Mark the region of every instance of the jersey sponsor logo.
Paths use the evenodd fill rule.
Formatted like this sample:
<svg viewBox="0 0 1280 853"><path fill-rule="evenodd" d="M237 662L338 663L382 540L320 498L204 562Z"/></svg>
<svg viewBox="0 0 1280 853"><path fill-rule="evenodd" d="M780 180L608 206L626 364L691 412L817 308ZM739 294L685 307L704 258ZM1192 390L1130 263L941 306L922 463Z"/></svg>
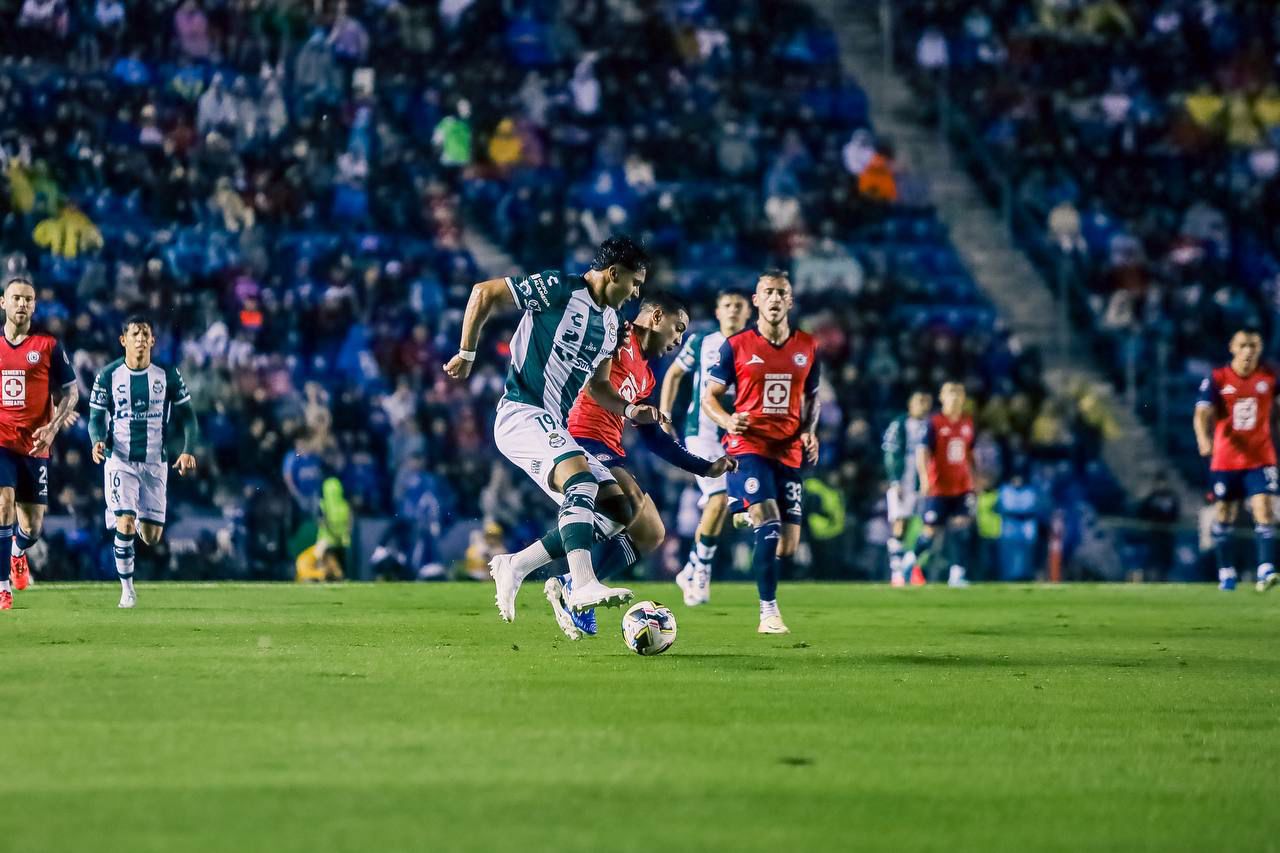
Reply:
<svg viewBox="0 0 1280 853"><path fill-rule="evenodd" d="M1232 429L1238 431L1251 431L1258 425L1258 407L1256 398L1249 397L1236 400L1231 407L1232 416Z"/></svg>
<svg viewBox="0 0 1280 853"><path fill-rule="evenodd" d="M1235 393L1237 389L1231 384L1226 384L1228 385L1223 386L1220 393L1225 394L1230 394Z"/></svg>
<svg viewBox="0 0 1280 853"><path fill-rule="evenodd" d="M525 295L528 296L532 294L532 288L526 280L521 280L516 282L516 286L519 291Z"/></svg>
<svg viewBox="0 0 1280 853"><path fill-rule="evenodd" d="M796 365L803 368L808 362L808 356L803 353L797 353L793 356L793 360Z"/></svg>
<svg viewBox="0 0 1280 853"><path fill-rule="evenodd" d="M746 493L754 495L759 491L760 485L759 480L754 477L749 477L745 482L744 486Z"/></svg>
<svg viewBox="0 0 1280 853"><path fill-rule="evenodd" d="M764 360L757 354L752 354L751 358L747 362L747 367L755 364L763 364Z"/></svg>
<svg viewBox="0 0 1280 853"><path fill-rule="evenodd" d="M29 351L26 355L26 359L28 363L33 365L38 364L40 360L40 356L39 352L35 351Z"/></svg>
<svg viewBox="0 0 1280 853"><path fill-rule="evenodd" d="M762 410L764 414L787 414L789 411L793 377L789 374L766 374L762 395L763 405Z"/></svg>
<svg viewBox="0 0 1280 853"><path fill-rule="evenodd" d="M26 371L19 369L5 369L0 376L0 401L4 407L23 407L26 403Z"/></svg>

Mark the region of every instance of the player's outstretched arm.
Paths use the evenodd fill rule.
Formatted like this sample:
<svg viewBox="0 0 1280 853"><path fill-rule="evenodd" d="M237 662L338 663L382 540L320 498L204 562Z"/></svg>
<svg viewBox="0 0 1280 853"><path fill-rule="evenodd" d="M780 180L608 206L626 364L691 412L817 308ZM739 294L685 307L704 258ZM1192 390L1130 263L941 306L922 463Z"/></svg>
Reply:
<svg viewBox="0 0 1280 853"><path fill-rule="evenodd" d="M655 407L646 403L631 403L621 396L613 386L611 380L611 360L604 360L599 366L588 381L587 390L594 401L607 411L628 419L638 426L648 424L657 424L664 420Z"/></svg>
<svg viewBox="0 0 1280 853"><path fill-rule="evenodd" d="M664 377L660 392L658 410L669 419L676 401L682 381L688 372L681 360L677 359L669 367Z"/></svg>
<svg viewBox="0 0 1280 853"><path fill-rule="evenodd" d="M469 374L473 365L481 331L484 325L495 310L516 308L516 302L505 279L493 279L474 284L464 313L459 351L444 367L446 374L455 379L465 379Z"/></svg>

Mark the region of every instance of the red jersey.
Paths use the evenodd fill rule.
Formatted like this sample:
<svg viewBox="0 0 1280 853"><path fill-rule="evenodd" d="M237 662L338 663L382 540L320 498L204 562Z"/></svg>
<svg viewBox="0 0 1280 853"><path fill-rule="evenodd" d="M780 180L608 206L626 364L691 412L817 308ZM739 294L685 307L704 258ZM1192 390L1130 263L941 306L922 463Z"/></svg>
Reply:
<svg viewBox="0 0 1280 853"><path fill-rule="evenodd" d="M1213 407L1216 419L1210 470L1215 471L1231 471L1273 466L1278 463L1271 430L1271 415L1276 393L1276 373L1270 368L1261 364L1246 377L1241 377L1228 365L1217 369L1201 383L1198 404Z"/></svg>
<svg viewBox="0 0 1280 853"><path fill-rule="evenodd" d="M6 337L0 344L0 446L27 456L33 447L32 433L50 422L53 409L50 392L52 387L64 388L76 383L75 376L65 352L55 338L47 334L33 332L20 343L14 345ZM48 450L41 455L47 458Z"/></svg>
<svg viewBox="0 0 1280 853"><path fill-rule="evenodd" d="M974 490L971 461L975 434L972 418L965 414L953 420L940 413L931 416L927 422L924 445L929 451L928 478L929 496L950 497L965 495Z"/></svg>
<svg viewBox="0 0 1280 853"><path fill-rule="evenodd" d="M755 454L774 459L789 467L799 468L803 461L803 451L800 439L802 398L816 393L819 379L815 341L808 333L795 331L780 345L774 346L755 328L745 330L731 337L721 346L718 363L708 369L708 375L715 381L728 386L736 386L734 410L750 414L750 423L744 435L725 435L723 439L728 456Z"/></svg>
<svg viewBox="0 0 1280 853"><path fill-rule="evenodd" d="M619 456L626 456L622 447L623 417L606 410L592 399L585 386L568 414L568 430L572 436L601 442ZM621 347L610 362L610 382L619 394L630 403L644 400L650 396L656 384L653 372L642 354L633 334L626 345Z"/></svg>

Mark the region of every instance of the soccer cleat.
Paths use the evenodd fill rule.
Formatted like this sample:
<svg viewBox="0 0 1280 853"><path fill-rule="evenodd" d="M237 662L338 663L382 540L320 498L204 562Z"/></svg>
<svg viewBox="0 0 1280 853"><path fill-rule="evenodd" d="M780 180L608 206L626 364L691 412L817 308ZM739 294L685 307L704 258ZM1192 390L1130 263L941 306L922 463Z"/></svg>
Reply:
<svg viewBox="0 0 1280 853"><path fill-rule="evenodd" d="M776 635L789 634L789 629L783 622L780 615L772 615L761 619L757 631L761 634L774 634Z"/></svg>
<svg viewBox="0 0 1280 853"><path fill-rule="evenodd" d="M682 592L685 606L692 607L700 603L695 584L695 570L692 563L686 563L683 569L676 575L675 580Z"/></svg>
<svg viewBox="0 0 1280 853"><path fill-rule="evenodd" d="M515 603L517 594L523 579L512 566L512 554L498 554L489 562L490 574L494 579L496 590L495 601L502 619L507 622L513 622L515 618Z"/></svg>
<svg viewBox="0 0 1280 853"><path fill-rule="evenodd" d="M597 607L615 607L629 602L633 596L631 589L607 587L597 580L582 587L572 589L565 598L565 602L569 609L576 612L591 609Z"/></svg>
<svg viewBox="0 0 1280 853"><path fill-rule="evenodd" d="M927 584L927 579L920 564L915 564L912 568L910 578L910 585L919 587Z"/></svg>
<svg viewBox="0 0 1280 853"><path fill-rule="evenodd" d="M1280 571L1274 569L1265 572L1258 577L1255 587L1258 592L1265 592L1272 587L1280 583Z"/></svg>
<svg viewBox="0 0 1280 853"><path fill-rule="evenodd" d="M902 588L906 586L906 579L904 573L901 571L893 571L891 574L890 586L896 588Z"/></svg>
<svg viewBox="0 0 1280 853"><path fill-rule="evenodd" d="M552 577L545 582L544 589L544 594L552 608L555 619L560 628L569 640L579 640L581 635L570 614L563 604L565 587L559 577Z"/></svg>
<svg viewBox="0 0 1280 853"><path fill-rule="evenodd" d="M1218 588L1223 591L1235 591L1238 579L1237 574L1234 569L1219 569L1219 583Z"/></svg>
<svg viewBox="0 0 1280 853"><path fill-rule="evenodd" d="M0 593L0 610L11 610L12 608L13 597L11 592L7 590L2 590Z"/></svg>
<svg viewBox="0 0 1280 853"><path fill-rule="evenodd" d="M598 625L594 608L579 612L567 611L574 626L583 634L589 636L595 636L598 632ZM572 579L569 573L559 576L564 588L565 594L572 591Z"/></svg>
<svg viewBox="0 0 1280 853"><path fill-rule="evenodd" d="M948 586L954 588L965 588L970 586L970 582L966 579L966 573L964 568L959 566L952 566L949 573Z"/></svg>
<svg viewBox="0 0 1280 853"><path fill-rule="evenodd" d="M25 553L17 556L11 555L10 567L10 580L14 590L19 591L25 590L29 585L30 580L28 559Z"/></svg>
<svg viewBox="0 0 1280 853"><path fill-rule="evenodd" d="M135 607L136 603L136 593L132 591L122 591L121 597L118 606L121 609L131 609Z"/></svg>

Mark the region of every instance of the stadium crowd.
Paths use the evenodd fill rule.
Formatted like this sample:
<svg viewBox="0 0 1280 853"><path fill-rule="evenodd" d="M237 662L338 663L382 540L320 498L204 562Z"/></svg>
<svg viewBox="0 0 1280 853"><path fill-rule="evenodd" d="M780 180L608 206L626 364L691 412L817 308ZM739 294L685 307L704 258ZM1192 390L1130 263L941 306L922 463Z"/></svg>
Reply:
<svg viewBox="0 0 1280 853"><path fill-rule="evenodd" d="M702 322L719 287L747 289L766 262L792 267L800 319L819 337L824 364L823 460L813 474L815 548L835 559L812 562L839 576L876 575L883 536L879 434L912 389L959 375L977 402L980 473L989 490L1023 476L1038 493L1037 550L1054 514L1073 526L1068 544L1087 540L1088 506L1113 508L1121 498L1096 456L1109 422L1092 393L1055 399L1043 387L1037 358L1004 329L958 260L929 209L927 181L869 127L865 94L839 71L833 34L803 3L702 0L648 4L622 0L450 0L441 4L76 0L0 1L1 239L38 277L41 321L66 342L84 386L115 350L119 318L140 303L157 319L157 362L181 364L209 445L200 479L170 483L173 502L223 513L231 534L209 537L181 559L152 561L158 576L287 577L328 478L337 478L355 515L394 518L380 553L393 576L436 576L449 528L484 519L472 550L519 544L545 524L544 499L494 453L489 432L506 348L499 334L465 387L448 384L438 366L456 346L459 315L470 284L485 275L463 241L464 220L483 230L526 269L581 268L593 245L613 230L641 234L659 259L651 281L683 293ZM83 428L60 438L53 474L55 509L76 519L73 534L51 538L46 576L94 576L105 568L99 470L87 462ZM684 481L640 468L669 517L678 516Z"/></svg>

